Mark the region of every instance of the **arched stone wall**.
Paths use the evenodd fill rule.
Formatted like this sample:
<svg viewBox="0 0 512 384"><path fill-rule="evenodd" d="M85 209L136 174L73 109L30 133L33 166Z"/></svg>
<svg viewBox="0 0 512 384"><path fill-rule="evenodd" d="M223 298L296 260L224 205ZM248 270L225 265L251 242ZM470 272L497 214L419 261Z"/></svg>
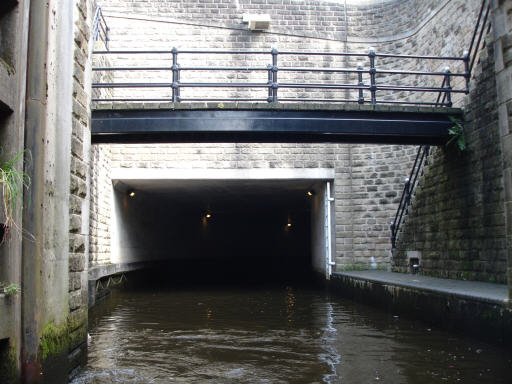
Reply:
<svg viewBox="0 0 512 384"><path fill-rule="evenodd" d="M111 49L167 49L173 46L181 48L243 49L260 50L275 46L282 50L308 51L313 50L363 52L370 46L383 53L460 56L467 48L480 2L456 0L439 1L386 1L346 2L276 0L272 1L245 0L216 2L188 0L177 2L162 1L151 3L133 0L100 1L111 29ZM295 145L291 148L283 144L229 145L219 147L203 144L149 146L140 145L101 147L94 150L106 154L96 169L112 167L158 167L183 168L204 167L265 168L276 167L333 167L336 172L335 188L336 198L336 262L339 269L368 265L371 256L383 268L390 260L389 226L416 148L410 147L363 145ZM108 225L95 220L103 210L93 206L91 250L91 263L108 262ZM272 18L270 31L256 33L247 31L242 21L242 13L269 13ZM446 64L441 61L437 67L415 60L400 62L387 58L381 59L387 68L441 70ZM311 62L311 58L295 54L283 64L304 66ZM325 62L326 66L356 67L356 59L344 59L339 61ZM404 83L411 80L393 74L378 81L396 80ZM102 185L108 185L108 178L101 170L96 177L103 177ZM328 93L315 92L312 96L329 97ZM308 74L308 81L318 80L315 74ZM232 64L229 57L223 57L223 64ZM200 74L206 79L216 80L210 74ZM455 102L461 106L463 100L460 96ZM190 63L199 62L198 58L192 58ZM140 73L129 80L140 79ZM394 94L380 96L392 99ZM195 92L194 97L207 95ZM432 101L433 94L424 98ZM342 77L329 80L348 80ZM249 75L242 80L252 80ZM416 79L419 84L426 79ZM247 95L239 91L236 95Z"/></svg>

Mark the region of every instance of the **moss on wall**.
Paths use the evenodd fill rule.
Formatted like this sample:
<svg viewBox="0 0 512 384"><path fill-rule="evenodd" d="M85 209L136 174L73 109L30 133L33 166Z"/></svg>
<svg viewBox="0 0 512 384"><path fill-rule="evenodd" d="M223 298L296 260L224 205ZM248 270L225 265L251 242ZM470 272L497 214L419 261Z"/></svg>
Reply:
<svg viewBox="0 0 512 384"><path fill-rule="evenodd" d="M51 356L56 356L61 354L67 350L69 345L69 328L67 324L61 327L57 327L52 323L48 323L44 328L40 338L39 349L39 355L42 362Z"/></svg>
<svg viewBox="0 0 512 384"><path fill-rule="evenodd" d="M86 338L86 328L83 321L74 320L68 319L63 326L58 327L52 322L48 323L44 328L41 335L39 345L39 358L41 362L43 362L50 357L58 356L68 351L75 346L83 342Z"/></svg>

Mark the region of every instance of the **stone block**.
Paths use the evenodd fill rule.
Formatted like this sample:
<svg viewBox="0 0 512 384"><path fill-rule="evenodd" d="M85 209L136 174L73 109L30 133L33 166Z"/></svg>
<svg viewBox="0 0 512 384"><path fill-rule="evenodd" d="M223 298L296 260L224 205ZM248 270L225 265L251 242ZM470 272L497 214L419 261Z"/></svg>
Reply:
<svg viewBox="0 0 512 384"><path fill-rule="evenodd" d="M77 254L71 253L70 255L69 262L69 266L70 272L80 272L84 271L85 265L85 256L82 254Z"/></svg>
<svg viewBox="0 0 512 384"><path fill-rule="evenodd" d="M81 273L79 272L70 272L69 275L69 292L79 290L81 287Z"/></svg>
<svg viewBox="0 0 512 384"><path fill-rule="evenodd" d="M74 291L69 293L69 307L71 311L75 310L81 307L82 305L82 298L81 291Z"/></svg>

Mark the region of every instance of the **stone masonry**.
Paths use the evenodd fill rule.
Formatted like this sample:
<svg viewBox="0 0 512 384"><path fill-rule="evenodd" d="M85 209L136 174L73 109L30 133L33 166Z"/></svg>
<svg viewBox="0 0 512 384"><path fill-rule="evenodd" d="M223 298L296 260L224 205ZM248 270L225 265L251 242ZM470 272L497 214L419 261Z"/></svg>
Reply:
<svg viewBox="0 0 512 384"><path fill-rule="evenodd" d="M430 164L415 197L415 201L396 250L394 268L399 271L407 270L407 251L421 251L421 268L424 273L446 277L507 283L511 283L510 254L511 234L510 203L511 189L510 154L512 150L510 137L511 63L510 57L511 39L511 3L506 1L494 1L492 5L492 21L493 31L487 36L486 45L474 74L472 90L466 101L465 131L468 147L464 153L458 154L451 149L438 150L430 160Z"/></svg>
<svg viewBox="0 0 512 384"><path fill-rule="evenodd" d="M93 15L93 9L92 2L87 0L76 1L75 16L74 44L73 93L72 116L71 171L69 213L70 217L69 266L69 303L72 328L70 332L70 356L75 356L71 369L78 367L86 355L86 346L83 339L87 328L87 314L88 304L87 279L89 244L89 210L90 182L89 168L91 148L90 143L90 98L91 80L90 75L91 27Z"/></svg>
<svg viewBox="0 0 512 384"><path fill-rule="evenodd" d="M99 2L111 29L111 49L169 49L174 46L180 49L233 49L268 50L275 45L280 51L322 50L326 51L365 52L371 46L382 53L460 56L468 46L480 1L401 1L367 2L363 5L348 1L346 9L343 2L269 0L207 1L152 2L133 0L104 0ZM108 168L304 168L334 168L336 173L335 186L336 261L338 270L368 266L372 256L380 267L386 268L390 261L389 223L392 219L416 148L386 145L307 144L168 144L164 145L123 145L101 146L93 151L101 162L93 165L93 190L110 193ZM110 197L98 197L91 207L91 244L90 263L95 264L108 262L109 242L108 226ZM381 64L390 69L443 70L446 62L426 63L415 60L400 61L390 58L381 58ZM272 19L270 30L256 33L247 31L241 19L243 13L269 13ZM180 65L211 65L256 64L245 57L240 63L229 57L196 57L183 55ZM191 92L183 89L181 97L267 97L255 91L233 89L225 93L213 90ZM353 97L348 91L343 95L317 91L299 90L281 90L280 97ZM389 74L380 76L377 81L384 83L437 85L426 79ZM495 252L495 268L481 279L496 272L495 280L503 282L503 242L489 246L489 252ZM280 65L305 67L319 64L306 55L280 56ZM352 82L351 76L323 76L313 73L299 75L298 81ZM117 81L168 81L167 74L157 72L150 74L133 73ZM109 59L115 65L144 65L149 63L141 58L130 62L127 56L110 55ZM212 73L190 72L185 81L220 81ZM357 59L324 61L326 67L356 67ZM414 100L415 96L404 93L381 93L378 98L393 100ZM138 90L114 90L113 97L142 97ZM497 173L497 155L483 165L491 178ZM263 81L256 75L242 73L229 79L233 81ZM485 138L488 151L495 153L496 137ZM478 269L472 274L451 273L449 277L478 278ZM149 97L170 97L168 90L150 92ZM454 98L455 105L463 106L463 97ZM438 95L426 94L421 100L432 100ZM453 86L463 86L461 77ZM497 189L501 181L498 174L495 184ZM156 63L168 63L169 56ZM459 67L452 67L452 72L464 70ZM293 78L283 73L283 81ZM441 268L449 266L438 264L432 269ZM485 94L492 98L492 89ZM496 218L495 227L502 225ZM396 256L397 268L401 265Z"/></svg>
<svg viewBox="0 0 512 384"><path fill-rule="evenodd" d="M466 101L465 112L465 134L468 148L460 153L454 145L444 148L437 148L428 160L428 165L418 187L395 251L393 269L402 272L407 272L409 268L407 256L409 251L421 252L420 271L426 274L449 278L507 283L506 271L507 265L507 243L505 233L504 199L501 146L498 118L496 80L494 74L494 49L490 35L472 78L472 90Z"/></svg>
<svg viewBox="0 0 512 384"><path fill-rule="evenodd" d="M511 247L512 243L512 5L510 1L498 0L492 1L492 14L494 29L494 50L497 93L497 108L499 119L499 132L501 140L502 165L504 184L504 192L505 234L508 245L507 251L508 269L509 297L512 297L512 251Z"/></svg>

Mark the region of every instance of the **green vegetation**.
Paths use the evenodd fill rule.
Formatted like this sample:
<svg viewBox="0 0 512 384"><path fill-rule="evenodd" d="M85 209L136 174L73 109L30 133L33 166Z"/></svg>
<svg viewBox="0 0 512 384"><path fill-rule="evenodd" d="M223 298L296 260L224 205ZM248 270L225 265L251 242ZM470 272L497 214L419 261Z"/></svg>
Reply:
<svg viewBox="0 0 512 384"><path fill-rule="evenodd" d="M16 165L19 161L23 162L23 156L26 152L25 150L18 153L11 159L4 162L0 161L0 187L2 191L2 207L5 217L5 222L3 223L5 231L3 236L0 240L0 244L4 241L9 231L12 227L19 229L19 227L14 220L14 215L20 202L21 205L23 194L23 187L28 188L30 185L30 179L28 175L22 171L16 169Z"/></svg>
<svg viewBox="0 0 512 384"><path fill-rule="evenodd" d="M39 361L43 363L49 358L57 358L61 355L69 350L70 346L76 345L82 342L86 339L86 327L83 319L77 320L73 320L69 317L63 325L58 327L52 322L48 323L44 328L41 335L39 345Z"/></svg>
<svg viewBox="0 0 512 384"><path fill-rule="evenodd" d="M455 145L460 152L464 151L466 148L466 140L464 132L464 128L461 120L457 119L450 115L449 118L454 124L449 130L450 139L446 142L446 147L451 147L449 146Z"/></svg>
<svg viewBox="0 0 512 384"><path fill-rule="evenodd" d="M41 361L45 360L49 357L59 355L67 350L69 343L69 330L67 324L61 327L57 327L52 323L48 323L43 330L40 340L39 348Z"/></svg>
<svg viewBox="0 0 512 384"><path fill-rule="evenodd" d="M0 64L2 64L6 69L9 75L13 75L16 72L14 67L9 64L8 63L7 61L0 57Z"/></svg>
<svg viewBox="0 0 512 384"><path fill-rule="evenodd" d="M0 282L0 293L2 293L2 292L7 296L13 296L20 292L21 291L21 287L17 284L13 283L6 284L2 282Z"/></svg>

